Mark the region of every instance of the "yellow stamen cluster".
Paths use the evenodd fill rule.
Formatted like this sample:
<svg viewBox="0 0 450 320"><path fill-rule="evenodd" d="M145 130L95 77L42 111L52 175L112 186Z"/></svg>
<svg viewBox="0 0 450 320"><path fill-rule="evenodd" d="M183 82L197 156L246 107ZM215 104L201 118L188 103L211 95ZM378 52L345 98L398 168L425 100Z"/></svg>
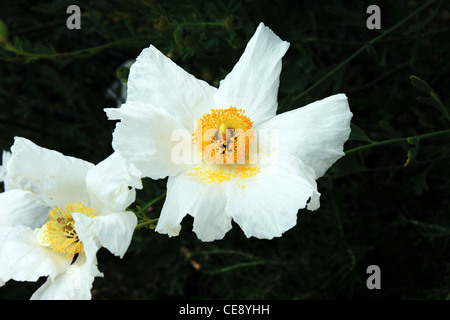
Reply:
<svg viewBox="0 0 450 320"><path fill-rule="evenodd" d="M76 212L90 217L94 217L98 215L97 210L88 207L79 201L75 203L67 203L64 208L55 208L49 211L49 215L50 219L42 228L43 233L41 241L42 245L50 246L54 251L59 253L68 259L72 259L78 253L83 253L84 251L83 245L75 231L75 223L72 214Z"/></svg>
<svg viewBox="0 0 450 320"><path fill-rule="evenodd" d="M197 122L195 130L193 134L193 142L202 153L205 159L212 160L217 164L236 164L234 163L244 164L248 161L248 157L250 145L255 138L255 134L252 128L253 122L244 114L246 110L238 109L235 107L230 107L226 109L212 109L210 113L204 114L202 118Z"/></svg>

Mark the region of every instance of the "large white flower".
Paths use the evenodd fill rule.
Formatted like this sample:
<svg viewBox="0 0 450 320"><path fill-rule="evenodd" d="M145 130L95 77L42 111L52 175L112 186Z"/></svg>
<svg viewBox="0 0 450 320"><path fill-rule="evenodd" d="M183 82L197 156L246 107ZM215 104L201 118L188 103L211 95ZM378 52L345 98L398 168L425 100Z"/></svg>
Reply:
<svg viewBox="0 0 450 320"><path fill-rule="evenodd" d="M96 254L100 247L104 247L117 256L123 257L129 245L137 222L136 216L125 209L135 200L135 190L129 186L141 188L141 181L129 173L122 158L115 153L97 165L47 149L43 148L24 138L15 138L14 144L11 148L12 154L6 167L6 176L15 188L0 194L0 285L12 279L18 281L36 281L43 276L48 277L46 282L33 294L32 299L90 299L92 285L95 277L102 276L97 267Z"/></svg>
<svg viewBox="0 0 450 320"><path fill-rule="evenodd" d="M246 236L269 239L279 236L296 224L298 210L307 207L310 211L319 208L319 195L316 182L334 162L344 155L343 146L350 133L351 114L346 95L338 94L286 113L276 115L281 60L290 46L261 23L246 47L239 61L217 89L189 74L152 46L143 50L130 70L126 103L119 108L105 109L109 119L118 121L113 136L113 148L123 156L145 176L155 179L168 177L167 196L156 228L158 232L174 236L179 234L183 217L188 214L194 217L193 230L202 241L210 241L223 238L232 226L232 219L242 228Z"/></svg>

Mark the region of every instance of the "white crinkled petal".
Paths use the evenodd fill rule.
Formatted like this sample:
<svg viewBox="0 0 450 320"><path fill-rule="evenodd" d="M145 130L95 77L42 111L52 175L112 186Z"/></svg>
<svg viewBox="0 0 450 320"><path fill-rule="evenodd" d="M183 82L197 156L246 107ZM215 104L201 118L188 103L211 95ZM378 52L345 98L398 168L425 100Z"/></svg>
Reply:
<svg viewBox="0 0 450 320"><path fill-rule="evenodd" d="M11 226L23 225L32 229L39 228L48 220L47 216L50 208L38 202L30 197L30 194L18 189L13 189L0 194L0 229Z"/></svg>
<svg viewBox="0 0 450 320"><path fill-rule="evenodd" d="M75 213L73 215L75 222L75 228L78 235L83 244L88 260L89 261L94 261L93 258L100 247L105 247L112 253L122 258L129 246L137 223L137 219L134 213L127 211L120 212L97 216L93 218L81 214Z"/></svg>
<svg viewBox="0 0 450 320"><path fill-rule="evenodd" d="M53 279L58 275L65 271L70 264L70 260L65 258L51 249L40 245L33 230L23 226L1 229L0 242L0 277L1 281L5 282L11 279L18 281L36 281L42 276L48 276Z"/></svg>
<svg viewBox="0 0 450 320"><path fill-rule="evenodd" d="M211 241L223 238L227 231L231 230L231 218L225 215L224 209L226 202L224 186L216 184L208 184L202 183L189 175L189 170L174 177L169 177L167 188L167 195L155 231L172 236L177 236L181 228L180 224L183 218L188 214L194 217L194 223L193 230L201 241Z"/></svg>
<svg viewBox="0 0 450 320"><path fill-rule="evenodd" d="M51 207L61 207L68 202L74 202L88 199L85 182L87 171L93 167L94 165L86 161L65 155L56 151L43 148L24 138L16 137L14 144L11 148L12 156L8 163L7 170L8 177L14 186L25 191L30 191L37 200Z"/></svg>
<svg viewBox="0 0 450 320"><path fill-rule="evenodd" d="M195 122L206 112L213 107L213 94L217 89L211 86L204 81L197 79L177 65L153 46L143 50L137 58L135 63L131 66L127 84L127 102L151 103L157 107L165 109L173 115L179 117L186 128L193 133Z"/></svg>
<svg viewBox="0 0 450 320"><path fill-rule="evenodd" d="M101 245L106 248L112 253L122 258L126 252L131 242L133 234L137 224L137 219L135 213L128 211L119 212L102 216L94 217L91 230L98 238Z"/></svg>
<svg viewBox="0 0 450 320"><path fill-rule="evenodd" d="M114 153L107 158L88 171L86 178L87 189L90 196L90 205L98 210L103 214L113 212L124 211L129 205L135 201L135 188L142 188L142 183L139 176L140 172L130 170L126 160L117 153Z"/></svg>
<svg viewBox="0 0 450 320"><path fill-rule="evenodd" d="M191 132L186 129L177 117L175 117L166 110L161 108L157 108L150 104L146 104L135 102L124 104L121 108L115 109L105 109L109 119L115 120L120 119L121 121L117 123L113 135L112 148L138 169L144 177L149 177L153 179L160 179L169 176L173 176L184 170L190 166L189 161L182 161L177 158L178 153L173 153L180 145L187 150L192 150L193 146ZM176 134L181 133L181 138Z"/></svg>
<svg viewBox="0 0 450 320"><path fill-rule="evenodd" d="M69 266L66 271L58 276L54 279L48 278L46 282L32 295L31 300L90 300L92 297L91 290L95 276L101 276L101 274L93 275L89 272L86 263L85 255L81 255L77 258L76 262Z"/></svg>
<svg viewBox="0 0 450 320"><path fill-rule="evenodd" d="M75 230L79 239L83 245L84 253L86 260L85 265L86 271L95 276L99 274L97 266L97 252L102 247L96 234L92 231L94 222L93 218L80 213L75 213L72 214L75 224Z"/></svg>
<svg viewBox="0 0 450 320"><path fill-rule="evenodd" d="M296 225L298 210L305 208L309 199L313 198L314 204L313 208L317 208L319 195L314 178L313 170L304 165L299 159L291 155L281 153L278 165L274 164L262 168L259 173L242 181L232 180L227 186L227 202L226 211L241 228L247 237L254 237L262 239L270 239L281 236L285 232Z"/></svg>
<svg viewBox="0 0 450 320"><path fill-rule="evenodd" d="M282 67L281 59L289 48L289 43L282 40L267 27L262 22L247 45L244 52L237 63L232 70L220 83L218 90L214 97L215 104L215 108L227 108L231 106L244 109L246 114L253 122L256 125L272 117L276 114L280 72Z"/></svg>
<svg viewBox="0 0 450 320"><path fill-rule="evenodd" d="M272 139L271 132L277 135L278 143L271 146L267 142L260 138L259 142L264 146L269 145L269 149L275 148L293 154L303 161L306 165L314 169L315 173L315 180L324 175L328 168L344 155L343 147L349 136L350 132L350 123L352 116L345 94L338 94L315 102L303 107L287 112L278 115L256 128L257 133L264 129L268 134L269 140Z"/></svg>
<svg viewBox="0 0 450 320"><path fill-rule="evenodd" d="M219 240L223 238L228 231L232 228L231 218L225 214L226 197L225 196L224 186L217 184L203 185L203 195L196 207L194 208L188 213L194 217L193 230L199 239L206 242L207 241Z"/></svg>

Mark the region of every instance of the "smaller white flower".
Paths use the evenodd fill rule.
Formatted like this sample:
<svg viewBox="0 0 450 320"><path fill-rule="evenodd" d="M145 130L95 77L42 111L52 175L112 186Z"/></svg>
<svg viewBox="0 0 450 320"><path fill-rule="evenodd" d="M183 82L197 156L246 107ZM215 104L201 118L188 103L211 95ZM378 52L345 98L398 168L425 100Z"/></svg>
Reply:
<svg viewBox="0 0 450 320"><path fill-rule="evenodd" d="M115 255L123 257L130 243L137 221L136 216L126 209L135 199L135 187L142 188L141 181L127 170L124 160L115 153L97 165L47 149L43 148L24 138L15 138L15 142L11 149L12 153L6 168L6 175L15 189L0 194L0 286L10 280L23 281L36 281L43 276L48 276L47 281L33 294L32 299L90 299L92 285L95 277L103 276L97 267L96 253L103 246Z"/></svg>

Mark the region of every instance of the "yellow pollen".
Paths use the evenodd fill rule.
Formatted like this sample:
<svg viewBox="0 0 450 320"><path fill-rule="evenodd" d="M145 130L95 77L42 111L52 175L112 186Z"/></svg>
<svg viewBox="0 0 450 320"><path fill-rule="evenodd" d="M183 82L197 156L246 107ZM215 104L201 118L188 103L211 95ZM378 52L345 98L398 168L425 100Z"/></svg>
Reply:
<svg viewBox="0 0 450 320"><path fill-rule="evenodd" d="M78 253L83 253L84 251L83 245L75 231L75 223L72 214L76 212L90 217L94 217L98 215L97 211L95 209L89 208L80 201L74 203L68 202L64 208L53 208L49 213L50 220L39 230L39 240L42 245L51 247L54 251L59 253L67 259L72 259Z"/></svg>
<svg viewBox="0 0 450 320"><path fill-rule="evenodd" d="M217 164L248 164L248 158L250 145L255 137L255 133L252 128L253 122L244 114L245 110L230 107L226 109L212 109L210 113L205 114L197 121L193 136L193 142L202 153L203 157L209 161L213 161Z"/></svg>
<svg viewBox="0 0 450 320"><path fill-rule="evenodd" d="M226 167L222 166L200 166L192 168L187 175L205 183L222 183L230 180L236 177L240 182L241 187L245 188L244 182L246 178L252 177L260 172L260 168L256 166L246 165L234 165Z"/></svg>

